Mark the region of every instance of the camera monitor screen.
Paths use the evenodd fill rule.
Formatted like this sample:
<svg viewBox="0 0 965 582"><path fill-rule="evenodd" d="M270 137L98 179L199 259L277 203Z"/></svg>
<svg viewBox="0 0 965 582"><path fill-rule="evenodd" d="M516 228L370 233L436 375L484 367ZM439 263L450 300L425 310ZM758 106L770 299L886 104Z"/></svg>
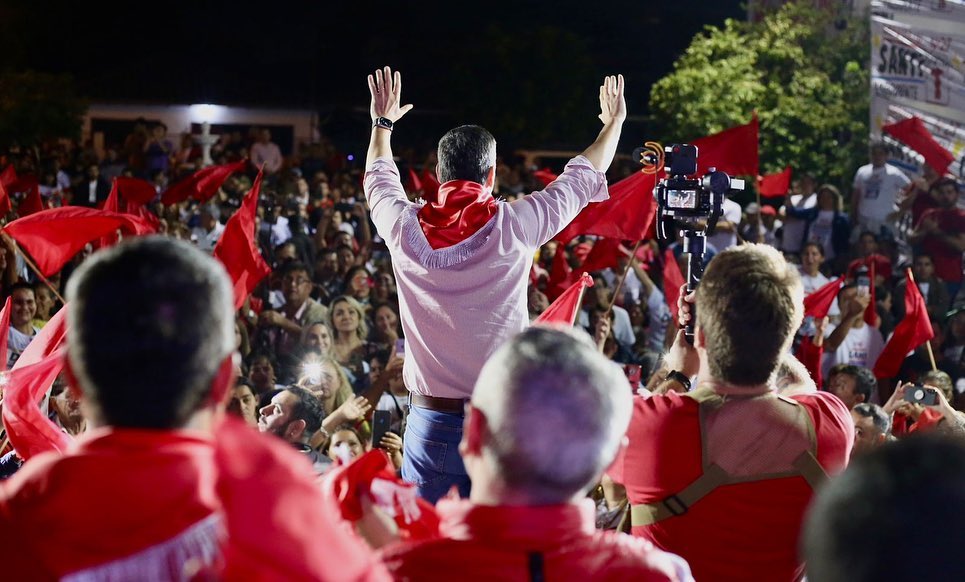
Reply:
<svg viewBox="0 0 965 582"><path fill-rule="evenodd" d="M670 209L697 209L697 190L667 190L667 204Z"/></svg>

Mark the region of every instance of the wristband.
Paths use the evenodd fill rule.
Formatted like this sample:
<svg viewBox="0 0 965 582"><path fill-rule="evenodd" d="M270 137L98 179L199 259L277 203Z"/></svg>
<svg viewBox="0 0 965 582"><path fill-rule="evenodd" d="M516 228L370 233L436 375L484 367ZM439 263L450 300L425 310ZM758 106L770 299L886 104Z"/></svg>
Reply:
<svg viewBox="0 0 965 582"><path fill-rule="evenodd" d="M680 372L675 370L671 370L665 375L665 380L672 380L677 382L683 386L687 392L691 390L691 384L690 380L687 376Z"/></svg>
<svg viewBox="0 0 965 582"><path fill-rule="evenodd" d="M373 122L373 127L383 128L391 131L393 130L394 124L392 121L385 117L377 117Z"/></svg>

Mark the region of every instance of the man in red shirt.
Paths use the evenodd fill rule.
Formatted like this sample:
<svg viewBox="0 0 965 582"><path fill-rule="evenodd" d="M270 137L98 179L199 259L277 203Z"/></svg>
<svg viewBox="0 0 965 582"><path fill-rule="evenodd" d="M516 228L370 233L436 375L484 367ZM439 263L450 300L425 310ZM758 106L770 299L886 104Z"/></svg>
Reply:
<svg viewBox="0 0 965 582"><path fill-rule="evenodd" d="M651 543L622 534L595 531L595 506L584 494L597 481L618 450L629 419L631 390L621 370L599 353L586 333L532 326L502 346L484 365L468 408L460 450L473 485L469 500L442 500L438 504L441 539L390 546L384 552L383 559L396 579L411 580L692 580L687 565L679 557L653 549Z"/></svg>
<svg viewBox="0 0 965 582"><path fill-rule="evenodd" d="M962 283L963 277L962 255L965 251L965 211L957 207L959 192L959 185L952 178L943 178L935 184L933 196L938 206L923 213L913 232L907 237L912 244L919 244L923 252L931 256L934 263L935 275L947 282L949 296L954 298Z"/></svg>
<svg viewBox="0 0 965 582"><path fill-rule="evenodd" d="M842 470L847 462L855 433L850 413L837 397L825 392L780 397L775 394L774 374L802 320L803 290L798 273L774 248L749 243L718 254L710 263L695 295L679 302L682 327L690 318L690 301L697 306L695 342L690 347L681 330L664 362L664 380L656 389L657 396L635 398L628 436L629 442L608 473L615 482L624 484L631 505L632 533L687 559L697 580L789 580L801 577L804 569L797 552L799 529L814 486L827 474ZM694 376L699 378L697 389L684 394Z"/></svg>

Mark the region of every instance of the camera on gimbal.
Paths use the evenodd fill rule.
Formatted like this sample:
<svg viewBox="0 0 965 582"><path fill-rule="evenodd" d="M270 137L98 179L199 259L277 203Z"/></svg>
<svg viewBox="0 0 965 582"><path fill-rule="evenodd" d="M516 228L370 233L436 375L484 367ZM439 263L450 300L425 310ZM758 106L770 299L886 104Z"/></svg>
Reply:
<svg viewBox="0 0 965 582"><path fill-rule="evenodd" d="M658 209L657 233L660 239L665 240L671 237L675 227L683 230L706 231L706 234L713 234L717 222L721 215L724 197L731 192L743 190L745 181L738 179L733 179L725 173L712 168L702 177L696 178L698 150L697 146L688 144L673 144L665 148L665 167L668 177L660 181L655 192Z"/></svg>

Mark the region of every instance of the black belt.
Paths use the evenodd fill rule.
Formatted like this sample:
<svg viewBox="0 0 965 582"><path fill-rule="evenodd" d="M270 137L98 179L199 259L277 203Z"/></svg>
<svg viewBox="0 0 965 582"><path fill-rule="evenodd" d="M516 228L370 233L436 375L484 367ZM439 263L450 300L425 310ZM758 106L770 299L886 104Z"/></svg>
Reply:
<svg viewBox="0 0 965 582"><path fill-rule="evenodd" d="M409 401L411 405L435 411L459 415L464 415L465 411L465 404L469 400L453 398L445 398L423 395L409 392Z"/></svg>

